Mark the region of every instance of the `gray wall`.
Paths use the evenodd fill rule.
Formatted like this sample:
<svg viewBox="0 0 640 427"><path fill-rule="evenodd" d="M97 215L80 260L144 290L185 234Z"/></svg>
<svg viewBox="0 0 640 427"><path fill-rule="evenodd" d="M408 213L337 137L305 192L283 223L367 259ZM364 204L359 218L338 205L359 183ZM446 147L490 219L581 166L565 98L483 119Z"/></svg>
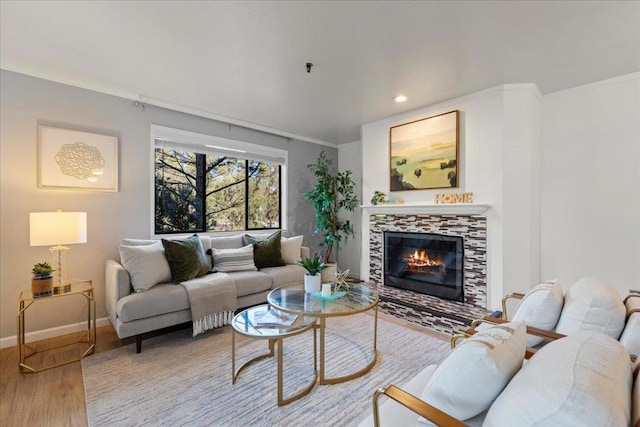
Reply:
<svg viewBox="0 0 640 427"><path fill-rule="evenodd" d="M344 270L349 269L349 276L358 279L361 277L360 268L361 261L362 217L362 211L359 206L354 212L343 212L343 216L351 222L355 231L355 235L342 244L340 248L338 260L340 270ZM370 201L363 200L362 193L362 143L359 141L347 144L343 144L338 147L339 163L339 171L351 170L353 179L355 183L355 193L359 199L361 205L369 204Z"/></svg>
<svg viewBox="0 0 640 427"><path fill-rule="evenodd" d="M19 292L30 287L30 271L33 263L50 260L48 247L29 247L29 212L57 210L70 211L86 211L88 215L88 243L81 245L72 245L70 256L71 277L92 279L96 292L98 318L106 316L104 294L104 266L107 259L119 259L118 246L123 237L146 238L150 234L150 124L156 124L289 150L288 205L287 220L290 235L305 234L305 243L317 250L317 238L311 236L314 220L313 208L301 195L312 186L313 178L306 168L323 149L337 164L337 149L296 140L288 142L287 139L203 118L151 106L144 109L135 106L133 101L1 70L0 79L0 190L0 336L5 344L16 332L16 309ZM119 136L119 191L115 193L37 189L37 124L45 124ZM81 296L39 302L28 312L27 331L39 331L84 321Z"/></svg>

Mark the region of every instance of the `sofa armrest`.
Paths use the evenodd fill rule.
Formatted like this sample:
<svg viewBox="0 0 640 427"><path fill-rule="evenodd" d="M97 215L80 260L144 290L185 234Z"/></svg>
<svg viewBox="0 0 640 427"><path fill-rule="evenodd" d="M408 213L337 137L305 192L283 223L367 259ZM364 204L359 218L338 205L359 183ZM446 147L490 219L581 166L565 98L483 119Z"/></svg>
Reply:
<svg viewBox="0 0 640 427"><path fill-rule="evenodd" d="M116 313L116 306L118 301L132 292L129 274L121 264L114 260L107 260L106 265L106 270L105 283L106 287L105 294L107 311L111 322L115 327Z"/></svg>
<svg viewBox="0 0 640 427"><path fill-rule="evenodd" d="M380 425L378 400L380 396L384 395L392 399L421 416L440 426L459 427L467 426L468 425L433 406L423 401L411 394L393 385L391 385L385 388L381 388L376 391L373 398L374 422L374 427L379 427Z"/></svg>

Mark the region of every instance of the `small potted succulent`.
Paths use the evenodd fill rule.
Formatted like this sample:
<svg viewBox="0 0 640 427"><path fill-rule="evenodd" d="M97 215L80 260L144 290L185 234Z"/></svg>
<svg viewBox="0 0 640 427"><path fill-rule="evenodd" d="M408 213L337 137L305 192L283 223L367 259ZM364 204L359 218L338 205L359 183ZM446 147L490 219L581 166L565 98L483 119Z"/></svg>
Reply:
<svg viewBox="0 0 640 427"><path fill-rule="evenodd" d="M327 267L321 257L316 255L312 258L306 257L297 263L307 270L307 272L304 277L304 284L305 292L309 293L314 292L320 291L321 283L321 271Z"/></svg>
<svg viewBox="0 0 640 427"><path fill-rule="evenodd" d="M32 293L34 297L39 297L52 295L53 291L53 284L54 278L53 273L55 270L46 262L33 264L32 272L33 274L31 284Z"/></svg>

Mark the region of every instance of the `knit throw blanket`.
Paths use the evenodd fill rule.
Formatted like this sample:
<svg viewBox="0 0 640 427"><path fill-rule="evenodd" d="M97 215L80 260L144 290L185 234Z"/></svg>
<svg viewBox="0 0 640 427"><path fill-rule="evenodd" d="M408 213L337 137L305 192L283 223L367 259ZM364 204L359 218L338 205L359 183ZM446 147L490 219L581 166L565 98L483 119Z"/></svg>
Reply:
<svg viewBox="0 0 640 427"><path fill-rule="evenodd" d="M234 313L237 308L237 299L236 288L233 282L226 273L214 273L182 283L181 284L187 291L190 302L191 315L193 323L193 337L206 331L226 325L231 323Z"/></svg>

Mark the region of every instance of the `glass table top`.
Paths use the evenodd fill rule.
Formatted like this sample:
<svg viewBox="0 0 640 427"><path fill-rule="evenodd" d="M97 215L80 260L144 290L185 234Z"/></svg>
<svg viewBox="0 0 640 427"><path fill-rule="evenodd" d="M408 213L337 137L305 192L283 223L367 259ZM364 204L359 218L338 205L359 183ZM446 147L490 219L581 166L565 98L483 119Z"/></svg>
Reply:
<svg viewBox="0 0 640 427"><path fill-rule="evenodd" d="M316 323L316 318L298 315L290 325L284 324L279 326L277 323L271 324L260 324L259 319L266 319L265 314L270 311L273 313L276 318L279 316L278 311L274 308L267 305L261 305L246 309L238 314L233 318L232 325L235 331L241 334L252 337L277 338L296 334L310 328Z"/></svg>
<svg viewBox="0 0 640 427"><path fill-rule="evenodd" d="M366 311L375 306L378 302L378 295L366 285L357 283L351 285L345 296L334 300L323 300L305 292L303 284L299 284L289 285L275 289L268 294L267 300L270 305L285 312L294 313L298 313L315 317L327 317L344 316Z"/></svg>
<svg viewBox="0 0 640 427"><path fill-rule="evenodd" d="M19 298L19 302L20 301L24 302L34 300L42 300L66 296L80 294L84 292L91 291L93 290L92 284L92 280L75 280L70 283L71 287L70 291L58 294L54 294L46 296L36 297L34 298L32 291L28 289L21 291Z"/></svg>

